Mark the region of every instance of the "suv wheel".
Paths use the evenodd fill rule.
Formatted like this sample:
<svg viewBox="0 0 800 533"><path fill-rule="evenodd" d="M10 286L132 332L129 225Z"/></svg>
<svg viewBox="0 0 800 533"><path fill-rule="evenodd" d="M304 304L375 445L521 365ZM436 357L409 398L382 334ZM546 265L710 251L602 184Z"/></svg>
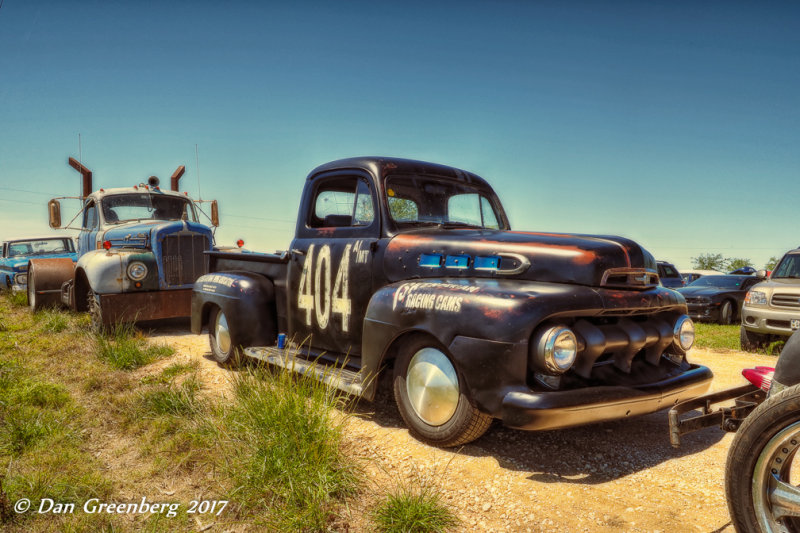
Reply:
<svg viewBox="0 0 800 533"><path fill-rule="evenodd" d="M755 351L763 347L768 342L768 335L749 332L744 326L740 326L740 341L741 349L745 351Z"/></svg>

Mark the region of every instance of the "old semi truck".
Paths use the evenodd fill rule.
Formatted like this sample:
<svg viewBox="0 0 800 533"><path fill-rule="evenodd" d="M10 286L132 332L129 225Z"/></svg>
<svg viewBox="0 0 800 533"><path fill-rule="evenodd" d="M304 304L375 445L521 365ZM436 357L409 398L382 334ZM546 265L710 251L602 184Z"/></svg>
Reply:
<svg viewBox="0 0 800 533"><path fill-rule="evenodd" d="M81 212L74 218L80 221L76 264L68 259L31 259L28 268L28 298L31 309L35 311L46 305L64 305L74 310L90 312L93 326L97 329L121 321L141 321L190 316L193 282L206 271L204 252L213 249L213 234L211 228L200 222L196 205L187 194L178 192L178 183L186 168L180 166L171 177L170 190L161 189L158 178L152 177L147 182L125 188L102 189L92 192L92 171L71 157L68 163L82 174ZM48 203L50 227L62 227L60 197ZM211 202L211 217L212 226L218 226L218 210L216 202Z"/></svg>
<svg viewBox="0 0 800 533"><path fill-rule="evenodd" d="M236 362L241 354L312 375L354 395L373 400L383 372L390 373L394 397L402 417L416 438L440 446L456 446L480 437L496 417L509 427L532 430L560 428L653 412L705 392L712 378L710 370L685 360L695 336L683 296L660 285L654 257L635 242L621 237L512 231L500 201L488 183L475 174L447 166L397 158L365 157L330 162L313 170L306 181L291 249L281 254L246 254L210 253L210 273L196 280L192 301L192 330L199 334L207 325L213 355L220 364Z"/></svg>

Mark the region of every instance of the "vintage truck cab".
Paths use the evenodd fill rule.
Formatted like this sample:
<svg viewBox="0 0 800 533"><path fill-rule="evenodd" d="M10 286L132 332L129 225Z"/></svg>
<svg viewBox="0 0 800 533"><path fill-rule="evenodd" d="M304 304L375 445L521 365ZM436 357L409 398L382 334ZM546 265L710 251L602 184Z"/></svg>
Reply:
<svg viewBox="0 0 800 533"><path fill-rule="evenodd" d="M162 189L157 178L151 177L148 182L125 188L101 189L91 193L91 172L73 159L69 162L80 171L84 179L84 192L81 211L74 220L80 220L76 264L60 260L30 260L28 294L30 306L34 311L45 305L59 303L78 311L91 312L93 326L97 328L121 321L142 321L189 316L192 286L195 280L206 271L204 252L214 249L212 229L201 223L196 205L188 195L177 190L184 167L179 167L171 178L171 190ZM58 198L49 202L50 227L61 228L61 208ZM212 203L212 225L218 225L217 204Z"/></svg>
<svg viewBox="0 0 800 533"><path fill-rule="evenodd" d="M457 446L481 436L495 417L510 427L533 430L560 428L652 412L705 392L713 375L707 368L688 363L686 354L694 342L694 329L682 295L660 286L654 257L633 241L619 237L512 231L499 199L488 183L476 175L451 167L397 158L367 157L335 161L314 169L306 180L294 238L288 251L280 254L240 254L210 253L210 272L195 283L192 305L192 330L198 334L207 325L213 355L221 363L235 362L240 354L313 375L352 394L373 400L383 372L391 372L393 392L401 415L416 437L439 446Z"/></svg>

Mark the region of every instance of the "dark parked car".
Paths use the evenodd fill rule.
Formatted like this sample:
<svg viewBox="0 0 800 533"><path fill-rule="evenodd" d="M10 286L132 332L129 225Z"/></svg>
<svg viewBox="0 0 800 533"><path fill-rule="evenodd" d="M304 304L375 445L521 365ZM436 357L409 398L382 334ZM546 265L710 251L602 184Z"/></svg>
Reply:
<svg viewBox="0 0 800 533"><path fill-rule="evenodd" d="M692 283L678 290L686 299L690 317L696 320L715 321L721 324L730 324L740 316L742 305L748 289L763 279L759 277L746 275L711 275L701 277Z"/></svg>
<svg viewBox="0 0 800 533"><path fill-rule="evenodd" d="M673 288L680 288L684 286L684 281L682 278L680 273L674 265L665 261L657 261L657 268L661 283L664 287Z"/></svg>

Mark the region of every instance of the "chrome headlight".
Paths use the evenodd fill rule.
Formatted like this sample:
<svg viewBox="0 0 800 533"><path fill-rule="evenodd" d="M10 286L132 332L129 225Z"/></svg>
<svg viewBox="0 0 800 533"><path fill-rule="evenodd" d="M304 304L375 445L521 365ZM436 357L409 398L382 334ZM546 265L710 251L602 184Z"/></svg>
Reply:
<svg viewBox="0 0 800 533"><path fill-rule="evenodd" d="M536 368L543 372L554 374L562 374L570 368L576 359L578 348L578 342L575 333L565 326L555 326L546 329L536 336L532 347L533 363Z"/></svg>
<svg viewBox="0 0 800 533"><path fill-rule="evenodd" d="M748 291L743 302L747 305L767 305L767 297L765 292L759 291Z"/></svg>
<svg viewBox="0 0 800 533"><path fill-rule="evenodd" d="M695 339L695 330L693 322L687 315L682 315L676 322L673 330L674 336L673 344L675 348L685 353L693 346Z"/></svg>
<svg viewBox="0 0 800 533"><path fill-rule="evenodd" d="M18 273L20 274L16 274L14 279L14 283L18 285L26 285L27 283L27 274L25 273Z"/></svg>
<svg viewBox="0 0 800 533"><path fill-rule="evenodd" d="M128 265L127 272L129 278L135 281L141 281L147 276L148 270L145 264L140 262L133 262Z"/></svg>

